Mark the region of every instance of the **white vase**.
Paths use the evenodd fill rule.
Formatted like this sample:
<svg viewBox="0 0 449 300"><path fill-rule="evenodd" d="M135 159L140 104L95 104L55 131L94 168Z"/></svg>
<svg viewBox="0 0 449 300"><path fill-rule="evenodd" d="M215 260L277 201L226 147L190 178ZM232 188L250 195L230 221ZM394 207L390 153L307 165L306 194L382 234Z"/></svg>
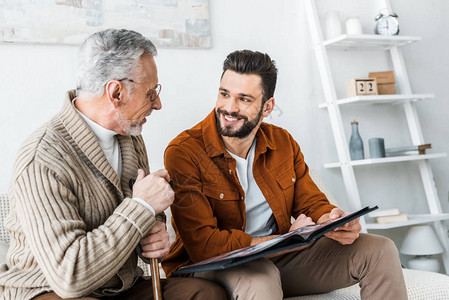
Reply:
<svg viewBox="0 0 449 300"><path fill-rule="evenodd" d="M340 17L338 12L334 11L333 11L326 13L325 20L325 35L326 39L330 39L338 36L342 34L342 25Z"/></svg>
<svg viewBox="0 0 449 300"><path fill-rule="evenodd" d="M352 17L347 19L346 20L345 25L346 29L346 33L350 35L358 35L363 34L361 22L359 18L357 17Z"/></svg>

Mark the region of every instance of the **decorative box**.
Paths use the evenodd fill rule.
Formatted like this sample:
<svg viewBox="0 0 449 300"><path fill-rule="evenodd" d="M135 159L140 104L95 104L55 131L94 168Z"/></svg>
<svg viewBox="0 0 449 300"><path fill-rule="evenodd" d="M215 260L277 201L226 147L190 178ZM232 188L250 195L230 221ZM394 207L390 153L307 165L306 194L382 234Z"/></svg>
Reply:
<svg viewBox="0 0 449 300"><path fill-rule="evenodd" d="M384 72L373 72L369 73L369 77L371 78L375 78L377 82L378 93L381 95L390 94L395 94L395 80L393 71L386 71Z"/></svg>

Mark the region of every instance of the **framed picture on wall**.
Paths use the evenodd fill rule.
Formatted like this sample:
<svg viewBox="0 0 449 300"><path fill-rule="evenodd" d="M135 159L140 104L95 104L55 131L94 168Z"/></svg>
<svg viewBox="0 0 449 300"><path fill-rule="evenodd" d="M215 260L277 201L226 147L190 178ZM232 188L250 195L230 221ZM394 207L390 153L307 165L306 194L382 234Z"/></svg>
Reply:
<svg viewBox="0 0 449 300"><path fill-rule="evenodd" d="M207 48L211 47L209 23L208 0L52 0L23 0L19 1L11 0L0 0L0 42L31 43L62 44L80 44L89 34L109 28L124 28L137 31L149 38L159 47L180 48Z"/></svg>

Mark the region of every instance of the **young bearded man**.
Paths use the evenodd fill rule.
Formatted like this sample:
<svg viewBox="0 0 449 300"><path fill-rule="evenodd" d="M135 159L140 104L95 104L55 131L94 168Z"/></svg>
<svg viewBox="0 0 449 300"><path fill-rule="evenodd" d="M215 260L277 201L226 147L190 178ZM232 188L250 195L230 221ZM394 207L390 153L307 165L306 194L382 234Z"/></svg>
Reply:
<svg viewBox="0 0 449 300"><path fill-rule="evenodd" d="M169 144L165 154L165 165L175 184L175 198L172 210L176 239L163 263L163 267L169 276L178 268L244 247L257 244L307 224L320 223L340 217L346 213L330 204L311 179L299 146L287 130L262 122L272 111L275 105L274 93L277 76L275 64L267 54L244 50L230 53L225 61L215 108L201 123L182 133ZM359 221L355 220L327 234L308 248L281 255L270 259L265 258L224 270L195 273L195 277L206 278L220 283L234 299L271 299L326 292L360 282L362 299L408 299L397 250L392 241L384 237L359 233L361 229ZM296 219L292 225L291 216Z"/></svg>

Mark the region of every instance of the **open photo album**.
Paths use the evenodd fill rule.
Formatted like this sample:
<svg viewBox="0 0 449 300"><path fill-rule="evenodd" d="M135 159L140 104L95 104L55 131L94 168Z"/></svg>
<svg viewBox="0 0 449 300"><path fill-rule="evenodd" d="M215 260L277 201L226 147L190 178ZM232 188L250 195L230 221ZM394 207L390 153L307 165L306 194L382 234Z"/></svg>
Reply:
<svg viewBox="0 0 449 300"><path fill-rule="evenodd" d="M338 219L327 221L321 224L302 227L256 245L238 249L209 259L187 266L183 267L173 273L173 275L177 275L224 269L242 264L262 257L273 256L277 253L281 254L290 249L296 248L310 244L315 240L323 236L327 233L353 220L378 209L377 206L371 208L367 206L355 212L346 215Z"/></svg>

